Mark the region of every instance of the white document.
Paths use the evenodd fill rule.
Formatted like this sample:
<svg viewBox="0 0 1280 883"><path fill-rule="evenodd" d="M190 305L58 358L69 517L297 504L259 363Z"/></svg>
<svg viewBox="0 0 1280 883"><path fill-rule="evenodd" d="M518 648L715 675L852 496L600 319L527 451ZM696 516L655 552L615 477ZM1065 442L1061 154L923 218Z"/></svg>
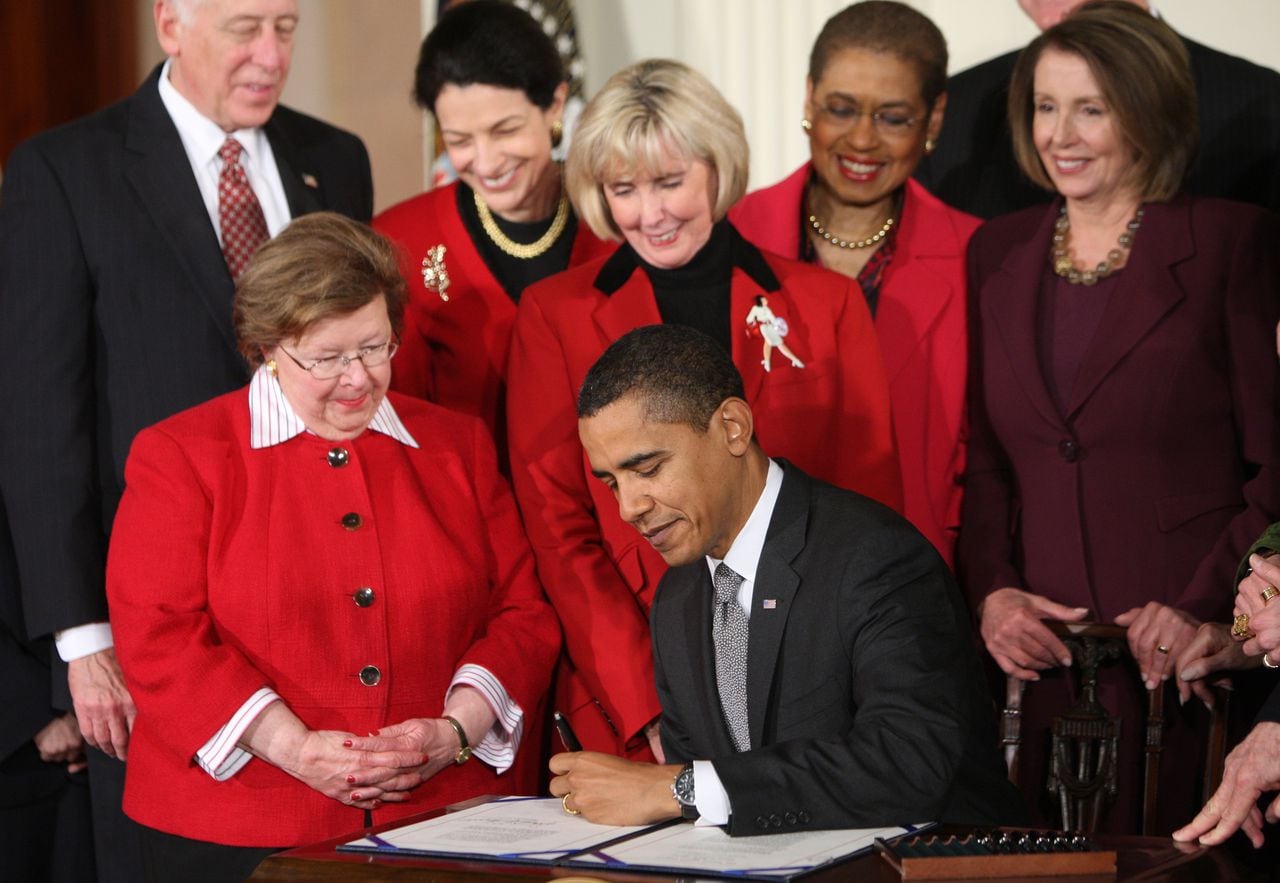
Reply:
<svg viewBox="0 0 1280 883"><path fill-rule="evenodd" d="M594 824L564 812L560 798L506 797L456 812L359 838L338 848L348 851L496 858L500 860L550 862L646 829L651 826L611 826Z"/></svg>
<svg viewBox="0 0 1280 883"><path fill-rule="evenodd" d="M872 848L876 838L887 839L914 832L919 826L778 833L744 837L731 837L720 828L682 824L652 831L573 859L568 864L577 867L602 867L614 869L660 869L721 874L750 878L787 878L800 875L834 861L845 859Z"/></svg>

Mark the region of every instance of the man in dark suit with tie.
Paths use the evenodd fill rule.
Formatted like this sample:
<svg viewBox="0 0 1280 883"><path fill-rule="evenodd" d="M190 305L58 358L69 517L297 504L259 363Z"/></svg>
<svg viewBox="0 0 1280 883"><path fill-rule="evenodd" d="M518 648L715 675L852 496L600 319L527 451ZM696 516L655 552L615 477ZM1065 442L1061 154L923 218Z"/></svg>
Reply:
<svg viewBox="0 0 1280 883"><path fill-rule="evenodd" d="M112 816L126 829L119 802L125 759L133 708L113 653L103 581L106 548L131 441L139 429L248 381L230 326L234 279L259 243L300 214L328 208L366 221L372 213L372 186L367 152L357 137L277 104L289 67L298 12L296 0L162 0L154 5L157 36L168 57L132 97L91 116L37 136L13 151L0 194L0 347L15 370L0 392L0 485L16 558L18 591L27 640L55 640L81 730L88 742L100 879L136 879L139 872L128 854L133 832L113 830Z"/></svg>
<svg viewBox="0 0 1280 883"><path fill-rule="evenodd" d="M1191 195L1219 197L1254 203L1277 212L1280 208L1280 73L1208 47L1183 37L1189 56L1198 98L1200 152L1188 175L1185 188ZM935 150L917 167L916 178L945 203L987 219L1051 200L1052 194L1033 184L1018 168L1013 155L1006 108L1008 86L1019 51L1014 51L960 72L948 80L945 124ZM1020 6L1042 31L1082 4L1083 0L1018 0ZM1129 0L1146 9L1148 0Z"/></svg>
<svg viewBox="0 0 1280 883"><path fill-rule="evenodd" d="M665 765L639 764L590 751L553 757L551 793L562 797L565 810L605 824L639 824L685 815L737 835L820 828L869 827L934 820L978 824L1017 823L1024 813L998 756L991 708L965 608L947 569L929 543L900 516L865 497L813 480L788 463L770 460L755 442L753 416L736 369L721 347L695 330L668 325L639 328L615 342L592 367L578 400L579 431L594 474L615 492L621 517L637 528L671 566L658 588L651 619Z"/></svg>

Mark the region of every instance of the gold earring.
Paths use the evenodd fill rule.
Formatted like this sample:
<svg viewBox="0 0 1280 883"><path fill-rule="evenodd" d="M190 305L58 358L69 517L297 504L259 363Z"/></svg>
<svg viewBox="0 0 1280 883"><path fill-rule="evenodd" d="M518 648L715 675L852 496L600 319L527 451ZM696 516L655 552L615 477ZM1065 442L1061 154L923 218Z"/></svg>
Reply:
<svg viewBox="0 0 1280 883"><path fill-rule="evenodd" d="M936 148L936 141L931 138L927 138L925 143L924 148L926 155L931 154Z"/></svg>
<svg viewBox="0 0 1280 883"><path fill-rule="evenodd" d="M563 123L559 120L555 120L550 127L550 134L551 144L553 148L558 148L563 140Z"/></svg>
<svg viewBox="0 0 1280 883"><path fill-rule="evenodd" d="M266 362L266 368L269 373L273 376L277 376L277 364L275 360L271 359Z"/></svg>
<svg viewBox="0 0 1280 883"><path fill-rule="evenodd" d="M802 118L801 123L802 129L807 133L812 131L812 125L811 121L807 118Z"/></svg>

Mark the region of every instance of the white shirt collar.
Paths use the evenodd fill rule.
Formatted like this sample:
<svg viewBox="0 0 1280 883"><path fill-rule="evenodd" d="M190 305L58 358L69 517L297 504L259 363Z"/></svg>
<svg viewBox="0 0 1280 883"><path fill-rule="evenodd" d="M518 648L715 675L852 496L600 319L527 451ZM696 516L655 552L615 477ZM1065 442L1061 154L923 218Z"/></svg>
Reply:
<svg viewBox="0 0 1280 883"><path fill-rule="evenodd" d="M226 133L214 122L204 115L174 86L169 77L172 61L166 60L161 72L159 83L160 98L178 130L183 145L193 166L202 168L211 163L220 163L217 153L229 135L239 141L246 155L241 164L246 164L265 156L263 144L264 134L260 128L239 129L231 133Z"/></svg>
<svg viewBox="0 0 1280 883"><path fill-rule="evenodd" d="M262 364L255 373L249 386L251 448L255 450L281 444L309 430L288 402L277 377ZM384 396L368 428L395 439L405 445L414 448L421 447L404 426L389 399Z"/></svg>
<svg viewBox="0 0 1280 883"><path fill-rule="evenodd" d="M749 517L731 545L724 559L717 559L707 555L706 561L713 576L716 568L722 560L747 583L754 583L759 562L772 516L782 485L783 471L777 463L770 459L764 487Z"/></svg>

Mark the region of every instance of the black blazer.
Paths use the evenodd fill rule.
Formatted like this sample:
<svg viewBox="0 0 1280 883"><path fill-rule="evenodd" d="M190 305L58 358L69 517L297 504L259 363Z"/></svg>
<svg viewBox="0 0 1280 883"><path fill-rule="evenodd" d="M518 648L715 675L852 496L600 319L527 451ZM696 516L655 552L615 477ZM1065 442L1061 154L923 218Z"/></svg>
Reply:
<svg viewBox="0 0 1280 883"><path fill-rule="evenodd" d="M1280 73L1183 38L1188 50L1198 98L1200 150L1186 180L1186 191L1193 195L1222 197L1256 204L1280 212ZM961 72L950 78L944 126L937 148L917 169L916 178L944 202L986 219L1048 201L1053 195L1031 183L1014 162L1006 109L1008 85L1019 53L1015 51Z"/></svg>
<svg viewBox="0 0 1280 883"><path fill-rule="evenodd" d="M662 709L662 741L669 762L711 759L731 801L730 834L753 834L809 828L865 827L936 820L986 825L1018 823L1025 812L999 757L992 709L967 615L954 581L931 545L900 516L868 499L812 479L784 462L784 479L760 560L751 610L747 684L752 751L735 754L723 720L716 686L711 628L712 584L705 560L669 570L660 583L651 617L657 687Z"/></svg>
<svg viewBox="0 0 1280 883"><path fill-rule="evenodd" d="M59 629L108 618L103 576L107 536L124 483L124 462L137 430L247 382L246 366L237 353L231 323L232 282L177 131L159 98L159 67L134 95L93 115L39 135L14 150L0 190L0 347L10 368L10 381L0 385L0 491L10 523L27 635L39 638ZM368 155L358 137L281 106L265 126L293 216L327 208L367 221L373 207Z"/></svg>

